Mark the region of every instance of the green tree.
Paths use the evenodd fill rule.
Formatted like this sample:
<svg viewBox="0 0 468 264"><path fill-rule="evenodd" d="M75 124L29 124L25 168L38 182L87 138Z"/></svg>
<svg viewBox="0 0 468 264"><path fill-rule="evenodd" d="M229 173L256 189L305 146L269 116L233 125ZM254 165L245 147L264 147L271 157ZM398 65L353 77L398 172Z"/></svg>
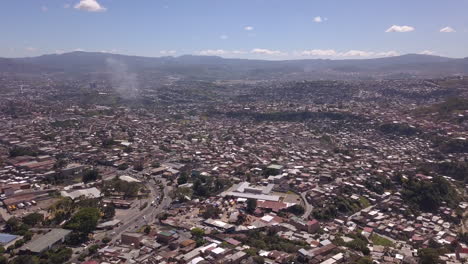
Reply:
<svg viewBox="0 0 468 264"><path fill-rule="evenodd" d="M0 256L0 264L7 264L8 262L8 260L5 256L1 255Z"/></svg>
<svg viewBox="0 0 468 264"><path fill-rule="evenodd" d="M253 213L255 210L257 206L257 201L254 199L248 199L247 202L247 207L246 209L248 213Z"/></svg>
<svg viewBox="0 0 468 264"><path fill-rule="evenodd" d="M9 262L9 264L39 264L39 260L38 257L29 255L19 255Z"/></svg>
<svg viewBox="0 0 468 264"><path fill-rule="evenodd" d="M188 182L188 176L186 172L182 172L178 178L177 181L178 185L180 185L184 184Z"/></svg>
<svg viewBox="0 0 468 264"><path fill-rule="evenodd" d="M87 234L95 230L96 227L98 222L100 213L98 209L96 208L82 208L74 215L73 215L69 222L66 224L66 228L71 229L75 231L80 232Z"/></svg>
<svg viewBox="0 0 468 264"><path fill-rule="evenodd" d="M440 263L439 256L439 254L437 250L432 248L424 248L418 250L418 254L420 258L420 261L418 261L422 264L433 264Z"/></svg>
<svg viewBox="0 0 468 264"><path fill-rule="evenodd" d="M95 244L93 245L91 245L88 249L88 251L89 255L93 255L98 251L99 247L99 245Z"/></svg>
<svg viewBox="0 0 468 264"><path fill-rule="evenodd" d="M44 218L43 214L38 213L34 212L35 213L31 213L23 217L22 221L26 224L33 227L41 223L44 219Z"/></svg>
<svg viewBox="0 0 468 264"><path fill-rule="evenodd" d="M93 181L95 181L100 178L100 176L98 170L94 169L90 170L89 170L84 173L82 179L83 182L86 183Z"/></svg>
<svg viewBox="0 0 468 264"><path fill-rule="evenodd" d="M144 233L148 235L151 231L151 227L150 226L146 226L144 230Z"/></svg>
<svg viewBox="0 0 468 264"><path fill-rule="evenodd" d="M107 205L102 207L101 210L103 214L103 218L106 219L112 219L115 215L115 206L111 203L112 204L107 204Z"/></svg>
<svg viewBox="0 0 468 264"><path fill-rule="evenodd" d="M191 233L193 237L200 238L204 236L205 235L205 231L203 229L199 228L193 228L192 230L191 228Z"/></svg>

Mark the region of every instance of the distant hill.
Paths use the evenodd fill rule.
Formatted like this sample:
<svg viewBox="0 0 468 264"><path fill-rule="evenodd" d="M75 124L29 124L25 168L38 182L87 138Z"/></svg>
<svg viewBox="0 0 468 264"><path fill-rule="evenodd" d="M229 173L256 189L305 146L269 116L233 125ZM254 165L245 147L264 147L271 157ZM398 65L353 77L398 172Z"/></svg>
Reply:
<svg viewBox="0 0 468 264"><path fill-rule="evenodd" d="M215 56L202 56L186 55L178 57L145 57L93 52L73 52L69 53L45 55L36 57L8 59L0 59L0 72L21 73L48 73L61 72L73 74L78 73L104 72L109 71L109 62L113 61L123 65L131 72L153 72L158 75L169 75L176 74L186 78L209 79L356 79L407 78L423 78L453 75L468 75L468 58L458 59L427 55L411 54L393 57L370 59L333 60L323 59L292 60L276 61L237 59L227 59Z"/></svg>

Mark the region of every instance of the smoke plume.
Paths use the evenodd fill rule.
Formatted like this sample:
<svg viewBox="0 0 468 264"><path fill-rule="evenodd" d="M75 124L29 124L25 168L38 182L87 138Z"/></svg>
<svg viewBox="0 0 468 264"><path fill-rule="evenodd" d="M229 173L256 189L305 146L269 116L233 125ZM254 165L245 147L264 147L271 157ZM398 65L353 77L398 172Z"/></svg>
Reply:
<svg viewBox="0 0 468 264"><path fill-rule="evenodd" d="M126 64L113 58L107 58L106 62L110 75L111 84L118 94L125 99L135 99L139 93L137 75L136 73L129 72Z"/></svg>

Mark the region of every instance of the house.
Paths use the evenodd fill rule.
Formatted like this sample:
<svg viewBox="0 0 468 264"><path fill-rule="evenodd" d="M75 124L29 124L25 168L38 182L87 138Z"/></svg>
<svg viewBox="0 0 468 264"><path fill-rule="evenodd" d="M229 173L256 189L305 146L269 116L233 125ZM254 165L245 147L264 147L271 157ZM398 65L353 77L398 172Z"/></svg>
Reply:
<svg viewBox="0 0 468 264"><path fill-rule="evenodd" d="M138 248L143 238L143 234L139 233L134 233L126 232L121 235L121 243L127 245L132 245L136 248Z"/></svg>
<svg viewBox="0 0 468 264"><path fill-rule="evenodd" d="M30 253L35 254L39 254L45 251L50 249L59 244L63 243L72 231L64 229L56 228L58 229L52 229L47 233L35 239L30 241L19 249L20 252Z"/></svg>
<svg viewBox="0 0 468 264"><path fill-rule="evenodd" d="M23 238L21 237L23 236L11 235L13 234L0 233L0 246L6 249L11 246L15 244L15 242Z"/></svg>

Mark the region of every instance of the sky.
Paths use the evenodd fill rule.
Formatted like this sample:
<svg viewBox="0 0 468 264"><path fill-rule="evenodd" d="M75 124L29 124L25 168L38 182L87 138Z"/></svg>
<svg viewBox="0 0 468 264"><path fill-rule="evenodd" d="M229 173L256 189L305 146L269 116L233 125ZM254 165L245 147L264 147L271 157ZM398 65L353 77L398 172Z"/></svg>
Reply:
<svg viewBox="0 0 468 264"><path fill-rule="evenodd" d="M426 54L460 58L468 56L468 0L3 0L0 6L0 57L26 57L76 51L93 51L155 57L191 54L196 55L213 55L230 58L266 59L275 60L321 58L336 59L386 57L411 53Z"/></svg>

